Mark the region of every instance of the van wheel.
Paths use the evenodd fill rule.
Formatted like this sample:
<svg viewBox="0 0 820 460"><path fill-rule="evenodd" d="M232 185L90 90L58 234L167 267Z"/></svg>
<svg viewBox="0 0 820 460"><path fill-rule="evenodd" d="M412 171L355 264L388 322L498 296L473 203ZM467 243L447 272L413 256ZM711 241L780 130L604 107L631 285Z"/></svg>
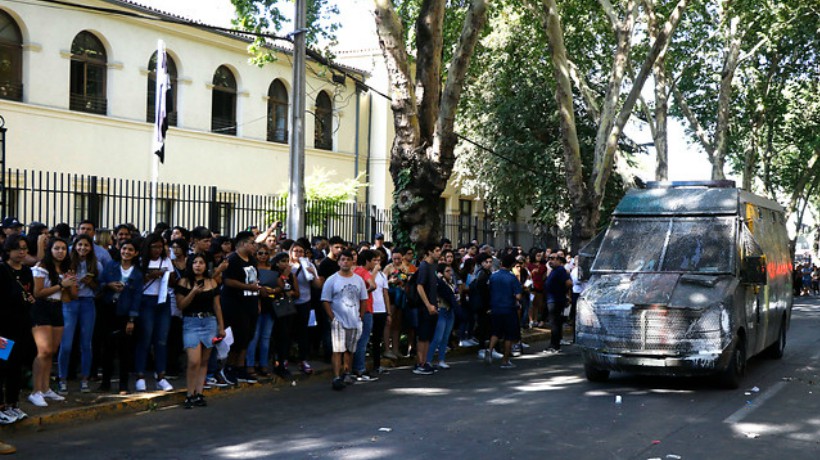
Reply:
<svg viewBox="0 0 820 460"><path fill-rule="evenodd" d="M604 382L608 380L611 371L597 368L589 362L585 362L584 365L585 374L587 379L592 382Z"/></svg>
<svg viewBox="0 0 820 460"><path fill-rule="evenodd" d="M746 360L745 342L742 337L739 337L733 351L731 359L726 368L722 372L718 374L718 382L721 387L728 389L737 389L740 385L740 380L745 372Z"/></svg>
<svg viewBox="0 0 820 460"><path fill-rule="evenodd" d="M780 359L783 357L786 344L786 317L784 316L781 322L779 333L777 341L764 350L764 357L771 359Z"/></svg>

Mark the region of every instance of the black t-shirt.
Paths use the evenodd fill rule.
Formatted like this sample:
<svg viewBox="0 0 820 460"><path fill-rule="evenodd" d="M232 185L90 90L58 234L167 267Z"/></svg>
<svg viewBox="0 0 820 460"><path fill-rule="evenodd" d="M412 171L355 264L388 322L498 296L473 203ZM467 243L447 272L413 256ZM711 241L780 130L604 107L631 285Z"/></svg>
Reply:
<svg viewBox="0 0 820 460"><path fill-rule="evenodd" d="M228 256L228 268L222 273L223 285L221 298L223 307L228 308L232 308L238 306L243 306L252 307L257 305L258 301L258 291L233 288L228 286L224 281L231 279L238 281L241 283L255 285L258 281L258 273L256 267L256 261L251 257L248 261L244 261L238 254L233 253Z"/></svg>
<svg viewBox="0 0 820 460"><path fill-rule="evenodd" d="M334 260L329 257L325 257L322 261L319 266L317 271L319 276L326 280L335 273L339 271L339 265L337 260Z"/></svg>
<svg viewBox="0 0 820 460"><path fill-rule="evenodd" d="M567 287L566 282L571 279L569 274L565 270L564 266L558 266L553 269L545 282L545 286L544 289L547 294L547 301L562 304L566 302Z"/></svg>
<svg viewBox="0 0 820 460"><path fill-rule="evenodd" d="M17 340L20 335L24 333L30 335L30 304L26 299L29 294L33 294L33 276L30 268L24 266L18 271L3 262L0 266L0 335Z"/></svg>
<svg viewBox="0 0 820 460"><path fill-rule="evenodd" d="M424 290L428 300L431 304L435 306L438 304L437 285L437 276L436 271L433 265L426 262L427 261L422 261L417 272L417 285L421 285L424 286Z"/></svg>

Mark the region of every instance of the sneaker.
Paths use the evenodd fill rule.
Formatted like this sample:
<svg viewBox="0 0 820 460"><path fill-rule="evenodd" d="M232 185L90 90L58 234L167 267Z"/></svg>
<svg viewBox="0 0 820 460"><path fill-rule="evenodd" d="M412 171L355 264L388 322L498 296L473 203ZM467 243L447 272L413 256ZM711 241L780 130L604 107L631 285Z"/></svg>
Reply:
<svg viewBox="0 0 820 460"><path fill-rule="evenodd" d="M228 381L224 379L222 372L220 371L215 374L213 378L216 382L214 385L220 388L229 387L227 386L233 385L233 382L228 382Z"/></svg>
<svg viewBox="0 0 820 460"><path fill-rule="evenodd" d="M474 338L470 338L466 340L468 341L466 342L470 343L470 346L478 346L479 344L479 342Z"/></svg>
<svg viewBox="0 0 820 460"><path fill-rule="evenodd" d="M80 389L81 393L88 393L91 391L89 385L89 381L87 380L83 380L82 382L81 380Z"/></svg>
<svg viewBox="0 0 820 460"><path fill-rule="evenodd" d="M61 395L68 395L67 382L63 380L59 380L61 381L58 381L58 389L57 393Z"/></svg>
<svg viewBox="0 0 820 460"><path fill-rule="evenodd" d="M0 425L9 425L14 423L18 421L17 416L9 409L5 409L7 410L0 411Z"/></svg>
<svg viewBox="0 0 820 460"><path fill-rule="evenodd" d="M523 349L529 349L530 347L530 345L526 343L522 342L519 343L519 344L522 348Z"/></svg>
<svg viewBox="0 0 820 460"><path fill-rule="evenodd" d="M56 401L64 401L65 399L64 397L59 395L56 393L51 389L50 389L44 393L40 394L45 398L47 398Z"/></svg>
<svg viewBox="0 0 820 460"><path fill-rule="evenodd" d="M145 379L140 378L136 380L135 386L135 390L138 392L145 392L146 390L146 384Z"/></svg>
<svg viewBox="0 0 820 460"><path fill-rule="evenodd" d="M516 357L521 355L523 353L523 349L518 344L514 344L512 347L511 352L512 356Z"/></svg>
<svg viewBox="0 0 820 460"><path fill-rule="evenodd" d="M221 376L221 380L225 382L226 385L236 385L236 380L232 379L233 375L232 377L230 370L227 370L227 372L224 368L219 371L217 375L218 380Z"/></svg>
<svg viewBox="0 0 820 460"><path fill-rule="evenodd" d="M423 365L417 366L413 371L414 374L421 375L433 375L435 372L428 362Z"/></svg>
<svg viewBox="0 0 820 460"><path fill-rule="evenodd" d="M157 390L161 391L170 392L174 390L174 388L167 380L163 378L156 382L156 384Z"/></svg>
<svg viewBox="0 0 820 460"><path fill-rule="evenodd" d="M40 407L47 407L48 405L43 396L43 393L39 392L35 392L28 395L28 400L34 405Z"/></svg>
<svg viewBox="0 0 820 460"><path fill-rule="evenodd" d="M355 379L353 375L351 374L344 374L343 378L343 382L347 385L352 385L355 381Z"/></svg>
<svg viewBox="0 0 820 460"><path fill-rule="evenodd" d="M258 380L249 374L245 368L243 368L236 372L236 381L241 383L245 383L254 384L258 382Z"/></svg>
<svg viewBox="0 0 820 460"><path fill-rule="evenodd" d="M372 377L369 375L365 373L356 376L356 383L369 383L374 382L379 380L378 377Z"/></svg>
<svg viewBox="0 0 820 460"><path fill-rule="evenodd" d="M343 390L346 386L342 378L340 377L335 377L332 381L332 389L338 391L339 391Z"/></svg>
<svg viewBox="0 0 820 460"><path fill-rule="evenodd" d="M561 340L560 344L563 346L566 345L572 345L572 342L568 340Z"/></svg>
<svg viewBox="0 0 820 460"><path fill-rule="evenodd" d="M388 359L394 360L398 359L398 355L394 352L391 350L388 351L382 354L382 356Z"/></svg>
<svg viewBox="0 0 820 460"><path fill-rule="evenodd" d="M492 353L492 359L499 360L503 358L504 356L503 354L498 352L495 350L493 350Z"/></svg>
<svg viewBox="0 0 820 460"><path fill-rule="evenodd" d="M561 350L560 349L552 348L548 348L544 350L544 353L549 354L556 354L560 353Z"/></svg>
<svg viewBox="0 0 820 460"><path fill-rule="evenodd" d="M301 372L302 372L307 375L309 375L313 373L313 369L307 361L302 361L299 366Z"/></svg>
<svg viewBox="0 0 820 460"><path fill-rule="evenodd" d="M274 369L274 374L279 377L286 380L292 380L293 378L292 374L289 371L286 366L279 366Z"/></svg>
<svg viewBox="0 0 820 460"><path fill-rule="evenodd" d="M437 368L442 369L449 369L452 367L444 361L442 360L443 361L439 361L439 362L436 366Z"/></svg>
<svg viewBox="0 0 820 460"><path fill-rule="evenodd" d="M379 367L376 371L377 374L382 375L388 375L390 372L387 368L383 367Z"/></svg>
<svg viewBox="0 0 820 460"><path fill-rule="evenodd" d="M475 344L469 340L463 340L459 341L459 347L466 348L475 346L478 344Z"/></svg>
<svg viewBox="0 0 820 460"><path fill-rule="evenodd" d="M213 377L209 377L207 378L206 378L203 384L203 389L211 389L215 387L216 385L216 381Z"/></svg>
<svg viewBox="0 0 820 460"><path fill-rule="evenodd" d="M501 369L512 369L516 367L511 361L510 361L506 363L502 363L500 366Z"/></svg>
<svg viewBox="0 0 820 460"><path fill-rule="evenodd" d="M18 421L28 418L28 414L23 411L18 407L13 407L9 409L8 410L13 412L15 414Z"/></svg>
<svg viewBox="0 0 820 460"><path fill-rule="evenodd" d="M194 405L197 407L207 407L207 402L205 399L204 395L200 394L196 394L194 397Z"/></svg>
<svg viewBox="0 0 820 460"><path fill-rule="evenodd" d="M17 451L15 447L12 445L2 442L0 442L0 455L8 455L13 454Z"/></svg>
<svg viewBox="0 0 820 460"><path fill-rule="evenodd" d="M487 366L492 364L493 354L489 349L485 349L483 355L484 362Z"/></svg>
<svg viewBox="0 0 820 460"><path fill-rule="evenodd" d="M186 397L183 404L183 408L186 409L192 409L194 406L194 397L192 396L186 396Z"/></svg>
<svg viewBox="0 0 820 460"><path fill-rule="evenodd" d="M260 367L256 369L257 375L260 377L266 378L271 376L271 373L269 369L265 367Z"/></svg>

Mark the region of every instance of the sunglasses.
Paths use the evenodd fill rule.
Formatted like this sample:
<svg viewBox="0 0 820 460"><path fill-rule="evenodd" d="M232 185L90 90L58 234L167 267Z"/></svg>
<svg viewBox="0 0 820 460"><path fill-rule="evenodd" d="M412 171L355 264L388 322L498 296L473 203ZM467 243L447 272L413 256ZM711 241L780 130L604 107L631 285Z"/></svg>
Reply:
<svg viewBox="0 0 820 460"><path fill-rule="evenodd" d="M260 251L255 254L260 255L270 255L270 253L268 252L262 251Z"/></svg>

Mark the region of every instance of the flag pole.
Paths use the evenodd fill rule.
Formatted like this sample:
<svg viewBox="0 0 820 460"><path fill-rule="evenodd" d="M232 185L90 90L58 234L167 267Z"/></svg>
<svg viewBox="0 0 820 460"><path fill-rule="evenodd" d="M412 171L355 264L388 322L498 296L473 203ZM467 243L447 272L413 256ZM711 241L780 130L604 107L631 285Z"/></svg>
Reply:
<svg viewBox="0 0 820 460"><path fill-rule="evenodd" d="M156 77L155 94L155 118L152 145L152 177L151 182L150 227L149 231L153 231L157 223L157 206L159 163L164 163L165 143L165 137L168 126L166 107L167 93L170 87L170 80L168 74L167 54L164 41L159 39L157 45Z"/></svg>

